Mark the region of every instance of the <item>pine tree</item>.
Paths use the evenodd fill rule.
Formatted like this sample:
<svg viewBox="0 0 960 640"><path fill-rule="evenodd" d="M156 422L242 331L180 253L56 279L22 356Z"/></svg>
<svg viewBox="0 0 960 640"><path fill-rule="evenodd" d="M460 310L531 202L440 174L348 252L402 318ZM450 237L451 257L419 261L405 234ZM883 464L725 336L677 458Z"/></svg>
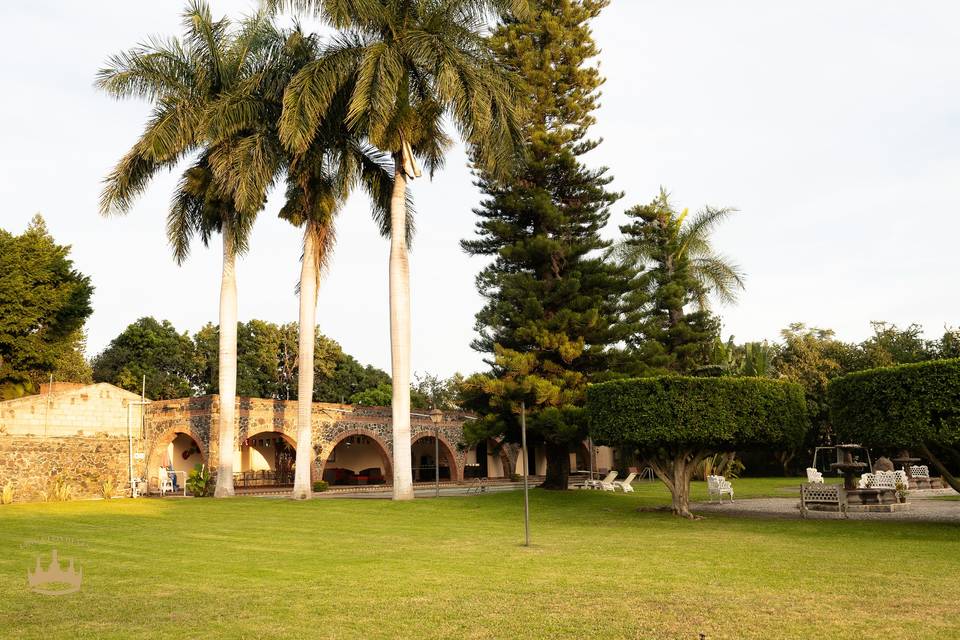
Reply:
<svg viewBox="0 0 960 640"><path fill-rule="evenodd" d="M514 442L519 440L519 406L525 401L531 440L544 443L547 455L547 488L566 489L571 446L585 437L586 427L581 408L587 383L607 372L612 346L624 337L625 325L618 322L621 296L628 290L630 270L603 259L608 244L598 234L608 221L610 205L622 196L606 189L611 180L605 168L589 169L579 159L599 143L586 137L603 79L588 61L598 53L588 24L608 4L608 0L536 0L533 13L526 20L506 22L490 39L502 63L518 71L528 106L525 122L526 163L506 182L480 171L477 184L486 197L477 210L477 238L461 243L468 255L494 256L493 262L478 275L477 285L486 303L476 317L477 337L472 348L489 355L490 373L474 376L464 384L465 402L486 416L470 427L475 440L501 435Z"/></svg>
<svg viewBox="0 0 960 640"><path fill-rule="evenodd" d="M702 280L697 278L693 271L687 244L689 234L683 228L686 211L678 214L669 203L667 192L662 191L649 205L635 206L625 213L634 221L619 228L624 235L622 246L641 248L646 258L646 267L638 279L638 285L627 301L641 316L639 330L628 339L633 371L637 375L676 374L690 374L710 363L714 344L719 334L719 321L703 304L697 304L709 294Z"/></svg>

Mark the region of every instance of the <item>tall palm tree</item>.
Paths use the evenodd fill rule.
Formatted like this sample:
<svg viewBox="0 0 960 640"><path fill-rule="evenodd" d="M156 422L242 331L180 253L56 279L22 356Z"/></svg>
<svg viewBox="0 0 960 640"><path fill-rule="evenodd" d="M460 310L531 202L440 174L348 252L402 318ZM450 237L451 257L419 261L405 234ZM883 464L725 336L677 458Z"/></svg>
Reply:
<svg viewBox="0 0 960 640"><path fill-rule="evenodd" d="M217 178L214 167L228 140L213 145L207 135L212 104L260 65L270 26L266 15L258 15L245 22L241 30L232 31L228 19L214 20L208 5L201 0L191 0L183 14L184 38L152 39L128 51L111 57L97 75L97 86L116 98L142 98L152 103L152 113L142 135L106 178L101 198L101 213L126 213L159 170L173 168L188 156L199 156L183 175L175 193L167 223L168 237L178 264L187 258L192 237L198 234L206 246L215 232L222 234L223 253L219 317L219 455L215 496L222 497L233 495L233 465L235 437L237 288L235 270L236 257L247 249L250 231L258 208L241 208L234 193Z"/></svg>
<svg viewBox="0 0 960 640"><path fill-rule="evenodd" d="M298 73L286 91L280 127L281 141L294 152L303 152L313 141L333 102L346 91L347 99L344 123L350 130L393 158L394 178L390 209L391 244L389 266L394 472L393 499L413 499L410 441L410 309L408 248L407 181L421 176L418 159L424 163L431 174L442 166L445 153L452 141L444 129L444 118L450 118L472 150L475 163L493 172L507 170L512 164L521 141L519 119L509 76L486 45L483 32L486 20L498 12L526 10L526 0L269 0L268 5L313 11L338 31L323 57Z"/></svg>
<svg viewBox="0 0 960 640"><path fill-rule="evenodd" d="M373 212L383 234L389 234L386 215L393 186L388 157L352 135L344 124L345 100L342 96L330 104L331 112L310 144L302 153L289 153L280 145L277 124L281 114L284 90L292 77L307 64L321 56L317 37L305 35L297 24L292 30L274 32L269 56L263 68L217 101L210 134L214 140L224 139L232 142L218 159L216 172L241 201L252 206L263 200L277 176L285 172L287 186L285 203L279 216L304 230L299 293L298 420L295 475L293 493L295 500L311 497L310 472L314 457L312 442L312 401L314 385L314 357L317 296L321 274L331 255L335 239L334 224L337 213L353 189L360 185L371 198Z"/></svg>
<svg viewBox="0 0 960 640"><path fill-rule="evenodd" d="M686 261L691 274L700 286L696 294L696 304L700 310L709 310L709 294L713 293L723 304L736 302L738 291L743 289L745 276L741 268L725 256L715 251L712 245L710 235L720 223L726 220L737 209L706 207L688 219L689 210L685 209L678 213L669 201L669 195L662 186L659 194L649 206L656 210L656 223L662 226L667 236L668 255L663 258L667 267ZM612 247L612 253L620 262L641 270L648 267L654 255L662 255L664 247L652 240L648 245L632 237L620 241Z"/></svg>

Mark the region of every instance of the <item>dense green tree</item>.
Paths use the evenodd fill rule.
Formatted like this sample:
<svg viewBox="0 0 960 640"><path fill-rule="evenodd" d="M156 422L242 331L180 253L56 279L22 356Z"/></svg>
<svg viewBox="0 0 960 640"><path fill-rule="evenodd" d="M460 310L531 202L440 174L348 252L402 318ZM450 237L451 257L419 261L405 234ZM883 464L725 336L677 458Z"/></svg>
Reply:
<svg viewBox="0 0 960 640"><path fill-rule="evenodd" d="M643 270L638 279L638 284L627 300L641 316L638 330L627 339L632 372L639 375L696 373L698 368L710 364L711 352L719 332L719 320L705 307L711 280L699 273L705 266L696 264L698 259L711 260L719 282L725 277L738 286L741 282L734 267L721 268L725 261L713 255L706 235L714 224L723 217L720 210L708 209L685 226L686 212L678 213L670 203L664 190L650 204L631 208L625 213L634 221L619 228L624 235L620 245L621 251L633 252ZM713 258L704 258L694 251L693 247L699 247Z"/></svg>
<svg viewBox="0 0 960 640"><path fill-rule="evenodd" d="M36 391L36 381L59 371L58 379L75 378L74 369L86 375L77 359L82 360L82 327L92 311L91 302L93 287L89 278L76 270L69 256L70 246L55 244L40 214L34 217L26 230L19 237L0 229L0 399L7 399Z"/></svg>
<svg viewBox="0 0 960 640"><path fill-rule="evenodd" d="M490 41L502 65L516 69L520 90L529 106L524 124L525 163L507 180L478 167L478 185L486 198L475 211L477 238L461 242L467 254L493 257L493 262L476 277L485 305L477 315L474 349L487 354L491 372L471 377L465 384L465 400L486 417L470 426L470 437L479 440L498 435L518 442L520 401L526 402L528 430L534 442L544 442L548 461L545 488L567 489L570 448L587 435L582 408L588 383L606 374L611 362L611 348L625 337L629 325L620 322L620 300L629 288L631 271L603 258L609 244L599 236L609 217L609 206L622 196L607 189L611 179L606 168L590 169L580 159L599 144L587 138L603 78L589 60L598 54L589 24L609 2L605 0L538 0L528 18L509 20L495 31Z"/></svg>
<svg viewBox="0 0 960 640"><path fill-rule="evenodd" d="M142 379L146 376L146 396L156 400L193 396L196 390L195 386L197 358L194 343L187 333L180 333L166 320L159 322L151 317L144 317L131 324L119 335L111 341L107 348L93 359L93 379L97 382L107 382L137 393L141 391Z"/></svg>
<svg viewBox="0 0 960 640"><path fill-rule="evenodd" d="M505 169L515 154L516 126L514 95L506 71L493 57L484 37L484 20L492 10L524 7L524 0L488 0L412 1L274 0L269 4L313 10L332 27L341 31L329 45L326 55L299 72L286 91L280 133L285 146L298 154L308 150L336 98L346 96L345 124L355 134L390 156L394 169L393 193L390 203L391 248L389 261L392 375L393 387L394 499L413 499L410 445L410 324L407 181L421 176L418 158L424 162L431 174L441 166L451 141L444 128L449 120L458 129L487 170Z"/></svg>

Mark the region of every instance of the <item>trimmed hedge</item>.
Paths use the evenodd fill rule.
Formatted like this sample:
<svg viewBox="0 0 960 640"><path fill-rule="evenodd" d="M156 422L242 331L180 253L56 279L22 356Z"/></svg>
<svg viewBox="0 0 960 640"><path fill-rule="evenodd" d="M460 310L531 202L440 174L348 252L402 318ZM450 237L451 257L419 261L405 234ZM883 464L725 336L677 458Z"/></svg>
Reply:
<svg viewBox="0 0 960 640"><path fill-rule="evenodd" d="M925 443L936 443L949 445L960 442L960 358L895 366L857 372L832 380L828 386L828 399L831 421L839 438L877 447L908 448Z"/></svg>
<svg viewBox="0 0 960 640"><path fill-rule="evenodd" d="M614 445L626 442L645 449L673 446L727 450L800 444L808 428L804 390L797 384L761 378L733 378L656 377L613 381L589 386L586 393L591 435L597 443Z"/></svg>

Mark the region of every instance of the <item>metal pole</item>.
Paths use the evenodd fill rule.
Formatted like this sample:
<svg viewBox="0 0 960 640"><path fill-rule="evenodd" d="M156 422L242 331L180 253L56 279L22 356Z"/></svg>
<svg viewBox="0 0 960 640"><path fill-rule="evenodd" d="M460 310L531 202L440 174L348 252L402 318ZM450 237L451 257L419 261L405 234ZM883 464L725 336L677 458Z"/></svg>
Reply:
<svg viewBox="0 0 960 640"><path fill-rule="evenodd" d="M525 401L521 401L521 423L522 445L523 467L524 489L524 512L525 534L525 546L530 546L529 506L528 489L528 460L526 434L525 411Z"/></svg>
<svg viewBox="0 0 960 640"><path fill-rule="evenodd" d="M594 476L594 449L592 440L592 436L588 438L589 448L588 455L589 461L590 479L593 480Z"/></svg>
<svg viewBox="0 0 960 640"><path fill-rule="evenodd" d="M439 498L439 431L435 428L435 497Z"/></svg>
<svg viewBox="0 0 960 640"><path fill-rule="evenodd" d="M130 412L131 404L128 400L127 409L127 421L128 443L128 465L128 480L131 492L131 498L136 498L136 493L133 477L133 456L132 435L130 419Z"/></svg>

